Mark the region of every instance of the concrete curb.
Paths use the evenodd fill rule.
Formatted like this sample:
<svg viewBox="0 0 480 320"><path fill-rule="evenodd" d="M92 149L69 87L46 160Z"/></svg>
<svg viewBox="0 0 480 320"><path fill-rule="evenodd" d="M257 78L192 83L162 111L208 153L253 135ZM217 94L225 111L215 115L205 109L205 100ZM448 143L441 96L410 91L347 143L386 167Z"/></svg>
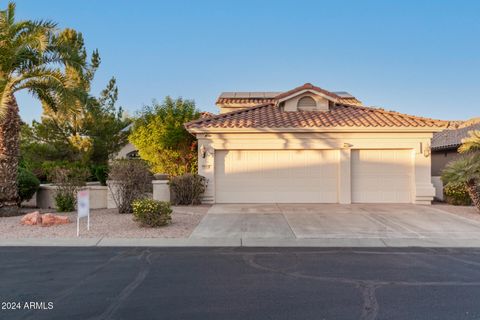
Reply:
<svg viewBox="0 0 480 320"><path fill-rule="evenodd" d="M291 239L281 238L25 238L21 239L0 239L0 247L9 247L22 246L40 247L44 246L53 247L340 247L445 247L458 248L462 247L475 248L480 248L480 239L452 239L430 238L361 238L357 239L353 238Z"/></svg>

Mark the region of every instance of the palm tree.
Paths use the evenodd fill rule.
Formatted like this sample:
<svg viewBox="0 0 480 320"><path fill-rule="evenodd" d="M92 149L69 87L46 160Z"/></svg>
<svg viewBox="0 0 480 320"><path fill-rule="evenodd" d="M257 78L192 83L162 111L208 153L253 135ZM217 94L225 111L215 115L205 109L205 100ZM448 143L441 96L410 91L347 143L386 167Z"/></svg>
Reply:
<svg viewBox="0 0 480 320"><path fill-rule="evenodd" d="M65 75L65 66L76 69L79 74L83 74L85 66L79 51L57 32L56 24L50 21L15 21L15 4L10 2L5 10L0 11L0 208L13 210L16 206L17 192L16 182L18 166L20 121L19 110L15 97L15 93L25 89L41 101L43 106L55 111L63 108L74 97L83 100L84 92L73 86Z"/></svg>
<svg viewBox="0 0 480 320"><path fill-rule="evenodd" d="M476 130L472 131L468 131L469 137L462 139L462 144L459 148L458 150L460 153L464 153L480 151L480 130Z"/></svg>
<svg viewBox="0 0 480 320"><path fill-rule="evenodd" d="M457 183L465 185L468 192L473 203L480 212L480 195L479 191L480 177L480 153L471 153L469 154L465 155L458 159L449 163L442 172L442 179L446 185L446 183Z"/></svg>

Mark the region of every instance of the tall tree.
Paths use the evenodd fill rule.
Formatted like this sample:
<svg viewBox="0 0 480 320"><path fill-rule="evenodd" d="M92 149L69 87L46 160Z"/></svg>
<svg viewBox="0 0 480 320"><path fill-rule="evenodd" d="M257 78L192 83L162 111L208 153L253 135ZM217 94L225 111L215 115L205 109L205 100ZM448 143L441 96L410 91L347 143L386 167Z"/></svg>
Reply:
<svg viewBox="0 0 480 320"><path fill-rule="evenodd" d="M15 97L15 93L22 90L27 90L42 102L43 106L54 111L68 112L72 98L81 101L86 99L85 91L71 83L66 75L66 69L75 70L79 75L83 75L85 71L84 60L76 46L67 37L63 37L56 28L56 24L50 21L15 21L15 4L10 2L5 10L0 11L0 205L4 210L15 208L18 195L16 182L19 158L19 142L20 124L19 109Z"/></svg>
<svg viewBox="0 0 480 320"><path fill-rule="evenodd" d="M193 101L166 97L162 104L154 103L152 107L148 106L140 113L139 117L135 120L132 132L129 137L129 141L138 149L140 157L148 162L155 173L165 173L174 176L180 175L186 173L195 173L197 166L197 157L196 140L194 136L187 132L184 127L184 123L200 118L200 114Z"/></svg>
<svg viewBox="0 0 480 320"><path fill-rule="evenodd" d="M115 78L111 78L105 89L100 94L99 98L92 98L87 106L86 111L85 131L87 136L91 139L92 145L92 149L90 157L90 161L94 164L107 164L108 160L120 150L128 141L129 130L126 129L131 122L130 118L125 116L122 107L116 107L118 96L118 89Z"/></svg>

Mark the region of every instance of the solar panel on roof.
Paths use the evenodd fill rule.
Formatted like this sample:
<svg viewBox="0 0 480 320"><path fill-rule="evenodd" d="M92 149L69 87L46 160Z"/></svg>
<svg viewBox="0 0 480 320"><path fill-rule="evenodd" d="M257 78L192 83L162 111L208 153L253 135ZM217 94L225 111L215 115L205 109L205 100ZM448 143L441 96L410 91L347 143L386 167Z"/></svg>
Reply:
<svg viewBox="0 0 480 320"><path fill-rule="evenodd" d="M343 91L339 91L337 92L332 92L335 94L341 97L342 98L355 98L354 96L347 92Z"/></svg>

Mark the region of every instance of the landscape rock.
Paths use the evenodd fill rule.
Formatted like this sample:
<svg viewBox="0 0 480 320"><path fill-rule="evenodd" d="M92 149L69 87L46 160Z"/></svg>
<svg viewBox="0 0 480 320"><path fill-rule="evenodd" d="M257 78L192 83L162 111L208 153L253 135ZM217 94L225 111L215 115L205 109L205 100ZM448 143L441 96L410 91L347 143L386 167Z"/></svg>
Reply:
<svg viewBox="0 0 480 320"><path fill-rule="evenodd" d="M55 224L55 215L51 213L47 213L42 215L42 226L51 226Z"/></svg>
<svg viewBox="0 0 480 320"><path fill-rule="evenodd" d="M70 223L70 221L69 217L65 216L55 215L55 224L66 224Z"/></svg>
<svg viewBox="0 0 480 320"><path fill-rule="evenodd" d="M29 213L22 217L21 222L21 224L26 225L40 225L42 222L42 217L39 211L36 211Z"/></svg>

